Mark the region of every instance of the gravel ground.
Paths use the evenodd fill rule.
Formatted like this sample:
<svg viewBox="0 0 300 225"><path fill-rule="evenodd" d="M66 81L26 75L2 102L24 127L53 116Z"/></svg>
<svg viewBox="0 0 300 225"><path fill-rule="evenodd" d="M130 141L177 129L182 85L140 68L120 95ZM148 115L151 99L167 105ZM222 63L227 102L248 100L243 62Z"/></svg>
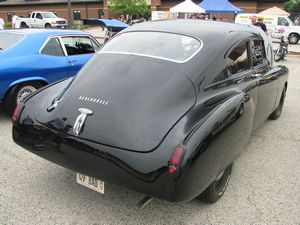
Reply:
<svg viewBox="0 0 300 225"><path fill-rule="evenodd" d="M290 77L286 101L282 115L277 121L267 121L251 138L242 156L236 160L234 170L226 192L220 201L212 205L202 203L195 200L185 204L175 204L159 200L154 200L142 211L135 211L134 206L144 195L110 184L106 183L105 196L76 184L74 172L68 170L53 164L30 153L15 145L11 138L11 126L10 119L0 110L0 224L24 225L45 224L81 224L86 225L115 224L182 224L286 224L300 225L300 173L300 103L300 56L289 56L283 64L287 65L290 69Z"/></svg>

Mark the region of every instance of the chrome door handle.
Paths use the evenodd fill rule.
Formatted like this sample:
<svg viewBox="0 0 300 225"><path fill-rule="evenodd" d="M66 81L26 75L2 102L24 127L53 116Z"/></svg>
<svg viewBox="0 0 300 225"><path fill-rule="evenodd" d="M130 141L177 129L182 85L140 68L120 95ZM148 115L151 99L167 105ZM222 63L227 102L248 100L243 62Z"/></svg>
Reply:
<svg viewBox="0 0 300 225"><path fill-rule="evenodd" d="M262 76L263 75L259 73L255 73L257 74L254 74L250 77L257 78Z"/></svg>

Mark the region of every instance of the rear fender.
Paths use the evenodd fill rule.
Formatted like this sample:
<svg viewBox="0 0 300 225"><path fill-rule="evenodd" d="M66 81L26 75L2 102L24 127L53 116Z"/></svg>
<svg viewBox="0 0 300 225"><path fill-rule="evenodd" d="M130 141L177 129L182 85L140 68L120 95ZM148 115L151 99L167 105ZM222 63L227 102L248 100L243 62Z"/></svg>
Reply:
<svg viewBox="0 0 300 225"><path fill-rule="evenodd" d="M44 83L44 84L48 84L50 82L43 77L39 77L37 76L35 77L28 77L20 79L14 81L10 84L8 89L9 89L13 87L22 83L24 83L34 81L40 81Z"/></svg>
<svg viewBox="0 0 300 225"><path fill-rule="evenodd" d="M254 102L246 93L239 93L230 97L225 101L215 107L207 116L203 118L193 130L189 133L184 142L184 144L186 151L182 164L182 176L180 180L184 183L189 184L189 189L193 188L194 198L198 195L216 178L218 174L239 156L242 152L243 147L248 140L252 129L254 114Z"/></svg>

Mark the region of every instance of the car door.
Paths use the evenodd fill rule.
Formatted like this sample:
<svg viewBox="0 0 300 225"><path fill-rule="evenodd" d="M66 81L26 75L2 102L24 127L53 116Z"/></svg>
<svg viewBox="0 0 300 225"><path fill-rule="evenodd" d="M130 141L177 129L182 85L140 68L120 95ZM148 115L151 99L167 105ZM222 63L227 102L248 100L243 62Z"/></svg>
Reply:
<svg viewBox="0 0 300 225"><path fill-rule="evenodd" d="M226 159L232 159L240 155L243 148L242 147L248 138L252 129L256 103L257 99L257 95L259 78L253 76L251 65L249 41L246 39L238 42L228 50L225 56L225 63L224 68L220 71L221 67L219 65L218 73L214 78L212 75L213 81L212 89L214 92L212 93L213 99L221 99L230 96L231 100L238 95L243 96L241 100L242 104L234 105L235 107L239 107L242 117L232 117L232 121L233 125L226 127L226 134L224 131L224 140L231 140L228 143L230 150L226 152ZM227 109L223 111L230 119L230 114L232 111L235 116L236 108ZM227 104L223 106L227 107L231 104ZM224 55L220 54L223 60ZM219 124L224 124L224 120ZM210 72L209 74L215 74ZM237 95L232 95L234 93ZM217 101L215 100L211 102Z"/></svg>
<svg viewBox="0 0 300 225"><path fill-rule="evenodd" d="M289 24L288 20L284 17L280 17L280 15L277 19L277 26L275 28L273 35L274 37L279 38L288 33L287 31L289 30Z"/></svg>
<svg viewBox="0 0 300 225"><path fill-rule="evenodd" d="M251 58L253 70L253 76L259 78L258 88L257 101L253 129L256 129L267 119L274 109L275 104L277 96L277 92L279 83L276 69L272 69L266 57L264 42L262 39L253 39L250 44L251 54Z"/></svg>
<svg viewBox="0 0 300 225"><path fill-rule="evenodd" d="M36 14L35 18L33 18L31 26L35 28L42 28L43 26L42 27L43 21L43 17L41 13L36 13Z"/></svg>
<svg viewBox="0 0 300 225"><path fill-rule="evenodd" d="M66 52L68 56L69 71L69 75L72 76L76 75L83 65L85 65L87 62L92 56L96 51L97 46L101 47L97 43L88 36L64 36L66 37L61 37L61 40L64 46Z"/></svg>
<svg viewBox="0 0 300 225"><path fill-rule="evenodd" d="M55 81L63 79L69 77L69 69L67 57L65 54L58 37L53 37L49 39L48 39L40 51L40 57L38 61L36 62L36 66L39 67L37 75L42 76L51 83ZM41 65L43 66L38 66Z"/></svg>

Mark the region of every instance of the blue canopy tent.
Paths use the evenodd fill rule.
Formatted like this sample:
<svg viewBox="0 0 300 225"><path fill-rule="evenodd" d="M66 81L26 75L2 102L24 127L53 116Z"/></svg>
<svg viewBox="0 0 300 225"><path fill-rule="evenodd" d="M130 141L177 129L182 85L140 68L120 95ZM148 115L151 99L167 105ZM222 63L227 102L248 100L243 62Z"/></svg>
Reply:
<svg viewBox="0 0 300 225"><path fill-rule="evenodd" d="M87 19L82 19L84 25L98 25L102 26L107 27L107 29L113 32L118 32L128 27L129 25L118 20L114 19L101 19L93 18L89 18Z"/></svg>
<svg viewBox="0 0 300 225"><path fill-rule="evenodd" d="M226 14L236 14L244 12L244 10L236 7L233 5L227 0L204 0L197 6L199 6L204 9L206 13Z"/></svg>

